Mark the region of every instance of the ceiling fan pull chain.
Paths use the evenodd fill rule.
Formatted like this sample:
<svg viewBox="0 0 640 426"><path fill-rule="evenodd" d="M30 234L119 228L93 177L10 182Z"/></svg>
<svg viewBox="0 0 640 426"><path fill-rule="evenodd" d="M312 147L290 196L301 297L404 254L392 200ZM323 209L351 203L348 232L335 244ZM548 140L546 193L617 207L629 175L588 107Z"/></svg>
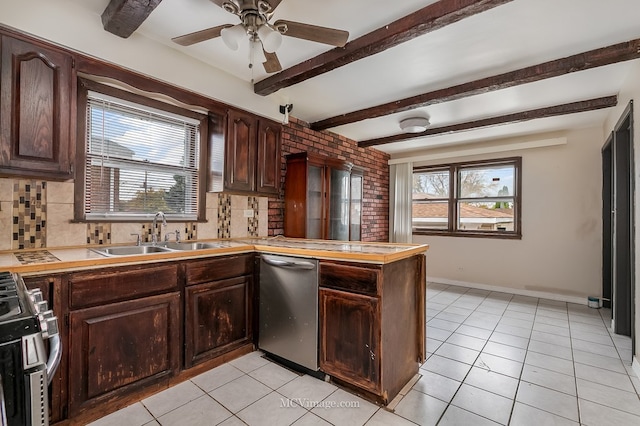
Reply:
<svg viewBox="0 0 640 426"><path fill-rule="evenodd" d="M249 63L248 67L249 67L251 75L251 85L255 84L254 83L254 56L254 46L252 42L250 42L249 51Z"/></svg>

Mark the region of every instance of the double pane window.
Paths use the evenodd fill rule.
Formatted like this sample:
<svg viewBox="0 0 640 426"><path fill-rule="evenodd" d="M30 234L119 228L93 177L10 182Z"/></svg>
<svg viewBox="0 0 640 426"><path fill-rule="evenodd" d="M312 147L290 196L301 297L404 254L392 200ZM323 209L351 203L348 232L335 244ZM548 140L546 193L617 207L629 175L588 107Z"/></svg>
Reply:
<svg viewBox="0 0 640 426"><path fill-rule="evenodd" d="M413 192L412 225L414 234L441 234L467 236L498 236L512 238L519 238L521 234L520 216L521 158L508 159L414 168L413 179Z"/></svg>

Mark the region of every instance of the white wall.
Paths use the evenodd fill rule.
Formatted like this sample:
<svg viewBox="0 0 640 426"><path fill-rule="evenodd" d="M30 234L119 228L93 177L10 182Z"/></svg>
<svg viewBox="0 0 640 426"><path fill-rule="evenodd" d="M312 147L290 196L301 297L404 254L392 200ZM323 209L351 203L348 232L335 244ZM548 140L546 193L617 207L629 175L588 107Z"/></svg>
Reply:
<svg viewBox="0 0 640 426"><path fill-rule="evenodd" d="M428 254L427 274L430 280L445 282L457 282L471 285L504 287L504 291L545 295L562 300L586 302L587 295L601 295L601 147L605 141L602 127L545 135L541 139L566 136L567 143L562 145L432 161L428 163L413 163L415 165L522 156L522 240L453 237L413 236L413 242L431 244ZM520 143L525 139L521 138L505 142Z"/></svg>
<svg viewBox="0 0 640 426"><path fill-rule="evenodd" d="M634 112L633 116L634 126L633 131L635 191L634 203L635 209L635 271L634 279L635 281L635 329L636 337L635 344L634 369L640 378L640 277L637 275L640 270L640 247L637 246L640 241L640 207L638 207L638 203L640 187L640 81L640 61L635 61L634 66L626 80L619 94L618 107L612 110L608 117L605 126L605 131L607 135L613 130L618 121L628 104L630 100L634 100Z"/></svg>
<svg viewBox="0 0 640 426"><path fill-rule="evenodd" d="M100 15L92 13L87 9L67 0L0 0L0 24L11 27L46 40L107 61L155 78L202 94L212 99L218 100L275 120L280 120L279 103L276 96L265 97L254 94L250 84L171 48L160 44L136 33L127 39L123 39L104 30L101 21Z"/></svg>

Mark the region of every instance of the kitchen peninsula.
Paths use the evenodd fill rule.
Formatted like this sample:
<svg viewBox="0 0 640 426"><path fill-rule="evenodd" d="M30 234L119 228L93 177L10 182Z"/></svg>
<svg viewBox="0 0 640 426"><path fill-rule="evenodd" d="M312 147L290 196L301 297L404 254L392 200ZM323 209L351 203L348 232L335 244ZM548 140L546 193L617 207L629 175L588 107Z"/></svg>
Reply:
<svg viewBox="0 0 640 426"><path fill-rule="evenodd" d="M256 349L258 325L259 256L263 253L318 259L319 343L318 357L320 371L337 383L381 404L388 404L416 374L425 357L425 256L428 245L370 243L278 238L219 240L205 244L191 244L188 249L129 255L103 255L93 248L66 248L0 253L0 269L20 273L30 287L39 287L50 301L57 316L62 319L61 335L65 349L62 364L52 383L52 421L89 421ZM25 260L24 253L31 253L34 260Z"/></svg>

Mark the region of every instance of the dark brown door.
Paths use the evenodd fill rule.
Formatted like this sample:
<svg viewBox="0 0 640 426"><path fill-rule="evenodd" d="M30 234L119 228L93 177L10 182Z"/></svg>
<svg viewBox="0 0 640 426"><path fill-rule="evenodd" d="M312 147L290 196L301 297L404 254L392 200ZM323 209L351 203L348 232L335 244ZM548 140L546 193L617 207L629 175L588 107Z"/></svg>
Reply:
<svg viewBox="0 0 640 426"><path fill-rule="evenodd" d="M232 110L228 112L227 133L227 139L225 147L225 188L229 190L248 191L255 191L256 151L257 124L256 120L253 116Z"/></svg>
<svg viewBox="0 0 640 426"><path fill-rule="evenodd" d="M335 290L320 289L319 295L320 341L320 369L328 374L348 381L373 392L377 392L381 389L380 376L380 353L378 344L380 340L379 305L377 298Z"/></svg>
<svg viewBox="0 0 640 426"><path fill-rule="evenodd" d="M613 304L612 308L615 333L629 336L633 336L633 303L634 297L633 286L633 261L634 257L633 218L633 165L632 126L633 106L631 102L614 130L611 174L612 178L612 214L611 218L612 240L612 259L611 263L613 298Z"/></svg>
<svg viewBox="0 0 640 426"><path fill-rule="evenodd" d="M602 228L603 235L602 260L603 267L602 274L602 287L603 307L607 308L611 308L612 294L613 268L612 270L613 250L612 246L613 240L613 229L612 225L613 211L613 132L602 149L602 160L603 182L602 190L603 198L602 214L603 219Z"/></svg>
<svg viewBox="0 0 640 426"><path fill-rule="evenodd" d="M176 292L164 295L156 296L75 311L70 313L69 384L69 417L76 415L85 407L95 406L117 397L142 388L156 381L178 373L180 361L180 335L179 331L180 317L180 294Z"/></svg>
<svg viewBox="0 0 640 426"><path fill-rule="evenodd" d="M72 139L75 133L70 130L74 124L71 113L74 100L72 96L72 58L64 53L7 37L2 35L2 45L0 85L0 162L6 173L31 176L39 176L57 178L72 178Z"/></svg>
<svg viewBox="0 0 640 426"><path fill-rule="evenodd" d="M249 310L251 278L246 276L226 280L201 284L187 287L185 291L186 342L185 363L188 367L216 356L247 343L251 337L250 332L251 328Z"/></svg>

